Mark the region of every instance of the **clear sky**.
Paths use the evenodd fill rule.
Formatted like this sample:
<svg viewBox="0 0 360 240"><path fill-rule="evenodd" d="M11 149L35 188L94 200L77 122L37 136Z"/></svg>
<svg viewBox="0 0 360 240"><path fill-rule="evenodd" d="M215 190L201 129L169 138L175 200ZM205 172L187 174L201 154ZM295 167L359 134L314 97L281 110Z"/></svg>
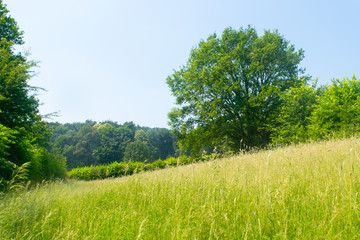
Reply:
<svg viewBox="0 0 360 240"><path fill-rule="evenodd" d="M276 29L298 49L305 49L305 58L301 65L307 69L306 73L314 77L319 77L319 84L329 83L331 78L359 76L360 70L360 35L359 0L237 0L100 0L3 0L23 32L26 44L20 49L31 52L31 59L38 61L37 74L29 84L48 90L40 93L39 98L42 104L40 110L42 114L59 112L60 116L52 119L63 123L84 121L88 119L99 121L111 120L119 122L132 121L142 126L157 127L167 127L167 114L174 106L174 100L165 82L167 76L187 62L191 48L214 32L220 34L228 26L238 29L252 24L261 35L265 29Z"/></svg>

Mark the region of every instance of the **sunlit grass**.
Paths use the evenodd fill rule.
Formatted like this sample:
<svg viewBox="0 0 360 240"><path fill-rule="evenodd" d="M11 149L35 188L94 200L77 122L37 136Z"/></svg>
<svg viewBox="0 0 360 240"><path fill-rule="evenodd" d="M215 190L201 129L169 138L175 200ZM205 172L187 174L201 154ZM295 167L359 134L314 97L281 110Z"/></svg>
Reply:
<svg viewBox="0 0 360 240"><path fill-rule="evenodd" d="M0 200L0 239L7 239L356 239L360 238L360 213L359 206L360 176L360 146L355 139L341 140L295 146L275 150L237 156L226 159L138 174L128 177L88 182L77 181L49 184L28 192L9 195Z"/></svg>

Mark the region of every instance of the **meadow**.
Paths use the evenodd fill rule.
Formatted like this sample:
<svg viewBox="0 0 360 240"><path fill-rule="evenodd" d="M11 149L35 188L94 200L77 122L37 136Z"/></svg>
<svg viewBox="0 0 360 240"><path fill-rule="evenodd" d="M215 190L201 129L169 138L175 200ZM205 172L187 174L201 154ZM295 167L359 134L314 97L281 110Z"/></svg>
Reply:
<svg viewBox="0 0 360 240"><path fill-rule="evenodd" d="M22 192L8 194L0 199L0 239L360 239L360 211L359 207L360 175L360 140L355 138L304 144L253 153L242 154L222 159L153 171L140 173L125 177L91 181L83 181L71 180L40 185L34 189Z"/></svg>

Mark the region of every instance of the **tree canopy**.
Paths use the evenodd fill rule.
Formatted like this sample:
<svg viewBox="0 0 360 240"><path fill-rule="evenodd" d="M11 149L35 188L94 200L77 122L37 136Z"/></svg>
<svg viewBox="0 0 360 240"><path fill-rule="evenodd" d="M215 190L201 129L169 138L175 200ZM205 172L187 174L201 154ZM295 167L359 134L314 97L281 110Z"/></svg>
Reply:
<svg viewBox="0 0 360 240"><path fill-rule="evenodd" d="M53 129L53 134L49 142L51 151L57 152L67 158L67 165L69 169L86 166L105 164L116 162L129 161L152 162L159 159L165 159L176 154L176 140L170 130L163 128L150 128L138 126L131 122L127 122L121 125L115 122L108 121L99 123L89 120L84 123L69 123L65 124L57 123L48 123Z"/></svg>
<svg viewBox="0 0 360 240"><path fill-rule="evenodd" d="M215 34L210 35L207 40L203 40L191 50L190 56L186 64L167 78L167 82L178 106L169 113L170 125L179 137L180 145L183 149L199 150L210 145L225 146L236 152L241 146L260 147L269 143L272 130L271 125L279 113L282 101L281 94L289 88L301 84L304 71L299 65L304 56L304 51L300 49L296 51L294 46L276 31L265 31L263 35L259 36L254 28L250 27L237 30L230 28L225 29L220 37Z"/></svg>
<svg viewBox="0 0 360 240"><path fill-rule="evenodd" d="M36 96L36 92L37 88L30 86L28 81L32 78L32 73L31 68L35 65L23 53L15 51L15 47L23 44L23 32L19 30L16 21L10 16L5 4L0 0L0 132L0 159L1 163L0 172L0 192L11 177L15 169L24 164L27 168L31 168L30 175L31 179L41 180L65 175L65 162L53 155L45 149L47 141L49 137L49 130L38 110L39 102Z"/></svg>
<svg viewBox="0 0 360 240"><path fill-rule="evenodd" d="M309 128L311 137L315 139L321 139L338 135L339 137L350 136L359 133L360 129L360 80L353 75L352 79L345 78L341 79L333 79L330 85L325 85L320 95L317 100L317 103L314 107L311 117L309 118L310 122Z"/></svg>

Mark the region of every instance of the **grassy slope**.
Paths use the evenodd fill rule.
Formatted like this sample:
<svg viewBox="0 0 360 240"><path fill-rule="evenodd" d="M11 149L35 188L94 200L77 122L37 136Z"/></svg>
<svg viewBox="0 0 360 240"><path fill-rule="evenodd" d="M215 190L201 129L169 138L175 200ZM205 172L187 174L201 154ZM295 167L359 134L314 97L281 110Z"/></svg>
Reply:
<svg viewBox="0 0 360 240"><path fill-rule="evenodd" d="M234 157L227 159L144 173L122 178L88 182L75 181L65 184L61 183L51 184L25 193L10 195L0 200L0 239L190 239L340 239L360 239L360 212L359 208L360 174L360 146L354 138L344 140L297 146Z"/></svg>

